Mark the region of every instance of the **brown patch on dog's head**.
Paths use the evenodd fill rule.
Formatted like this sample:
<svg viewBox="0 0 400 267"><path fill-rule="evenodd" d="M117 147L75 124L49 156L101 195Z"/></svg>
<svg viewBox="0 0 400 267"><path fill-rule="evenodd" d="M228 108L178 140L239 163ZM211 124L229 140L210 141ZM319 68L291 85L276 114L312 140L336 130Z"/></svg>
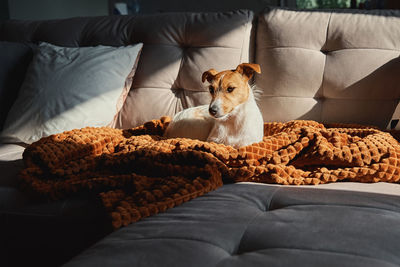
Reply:
<svg viewBox="0 0 400 267"><path fill-rule="evenodd" d="M242 63L234 70L229 70L218 72L214 69L211 69L203 73L202 78L203 83L207 80L210 84L209 89L212 99L209 109L210 114L216 118L222 117L230 113L237 106L247 101L249 94L249 89L248 82L255 72L259 73L261 72L259 64Z"/></svg>

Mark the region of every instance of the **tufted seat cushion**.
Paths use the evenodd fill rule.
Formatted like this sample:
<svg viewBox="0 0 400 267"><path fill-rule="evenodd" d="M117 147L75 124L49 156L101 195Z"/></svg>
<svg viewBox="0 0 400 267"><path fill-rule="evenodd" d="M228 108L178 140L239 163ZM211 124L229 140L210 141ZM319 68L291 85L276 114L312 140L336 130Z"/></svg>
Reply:
<svg viewBox="0 0 400 267"><path fill-rule="evenodd" d="M100 202L92 196L88 195L72 197L64 200L48 202L36 198L18 188L18 174L23 166L22 157L24 147L13 144L0 144L0 256L0 266L24 266L28 265L57 266L69 259L111 231L110 223Z"/></svg>
<svg viewBox="0 0 400 267"><path fill-rule="evenodd" d="M396 196L335 190L323 190L250 184L231 184L166 212L118 230L72 260L66 266L227 266L398 266L400 262L399 248L400 229L396 227L400 222L400 197Z"/></svg>
<svg viewBox="0 0 400 267"><path fill-rule="evenodd" d="M267 9L258 19L256 54L256 62L260 64L264 74L256 77L256 84L263 92L261 107L265 121L285 121L295 119L310 119L325 122L359 123L378 126L383 128L387 126L400 99L399 82L400 56L400 11L333 11L296 11L280 9Z"/></svg>

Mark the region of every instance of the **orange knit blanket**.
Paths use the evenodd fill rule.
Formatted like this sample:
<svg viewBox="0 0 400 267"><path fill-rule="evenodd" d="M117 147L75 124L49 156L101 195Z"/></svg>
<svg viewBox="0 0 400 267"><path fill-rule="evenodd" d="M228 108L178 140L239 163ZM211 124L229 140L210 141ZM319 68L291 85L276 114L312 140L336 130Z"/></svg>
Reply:
<svg viewBox="0 0 400 267"><path fill-rule="evenodd" d="M377 182L398 182L400 178L400 143L390 134L373 128L338 125L325 125L311 121L293 121L285 123L266 123L264 128L265 136L262 142L238 149L225 145L180 138L166 139L161 137L169 122L169 118L164 117L133 129L125 130L106 128L84 128L46 137L31 145L24 152L25 169L21 173L22 186L53 199L59 199L75 193L91 192L99 195L112 220L115 229L175 206L215 189L225 182L237 182L246 181L292 185L317 184L340 181Z"/></svg>

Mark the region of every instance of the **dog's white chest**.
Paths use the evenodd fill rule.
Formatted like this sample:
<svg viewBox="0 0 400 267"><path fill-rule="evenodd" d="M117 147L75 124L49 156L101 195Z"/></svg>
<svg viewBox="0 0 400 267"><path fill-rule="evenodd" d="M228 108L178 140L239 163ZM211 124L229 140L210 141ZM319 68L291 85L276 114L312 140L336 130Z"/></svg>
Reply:
<svg viewBox="0 0 400 267"><path fill-rule="evenodd" d="M230 145L236 148L249 145L255 143L262 141L263 135L263 121L262 116L257 106L255 108L251 107L244 105L234 112L228 119L224 121L220 121L216 120L213 127L210 132L207 141L225 144L226 145Z"/></svg>

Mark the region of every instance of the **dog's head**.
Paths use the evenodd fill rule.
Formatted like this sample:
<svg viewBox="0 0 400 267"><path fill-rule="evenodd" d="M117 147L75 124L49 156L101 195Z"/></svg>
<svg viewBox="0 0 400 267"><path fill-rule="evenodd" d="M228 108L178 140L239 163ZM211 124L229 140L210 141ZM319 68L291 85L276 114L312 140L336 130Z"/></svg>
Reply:
<svg viewBox="0 0 400 267"><path fill-rule="evenodd" d="M210 69L202 74L202 82L208 81L210 84L209 89L212 99L209 108L210 115L216 118L222 118L231 112L239 105L247 101L248 100L250 87L248 86L248 82L254 74L254 72L261 73L260 67L258 64L242 63L234 70L228 70L219 72L214 69Z"/></svg>

